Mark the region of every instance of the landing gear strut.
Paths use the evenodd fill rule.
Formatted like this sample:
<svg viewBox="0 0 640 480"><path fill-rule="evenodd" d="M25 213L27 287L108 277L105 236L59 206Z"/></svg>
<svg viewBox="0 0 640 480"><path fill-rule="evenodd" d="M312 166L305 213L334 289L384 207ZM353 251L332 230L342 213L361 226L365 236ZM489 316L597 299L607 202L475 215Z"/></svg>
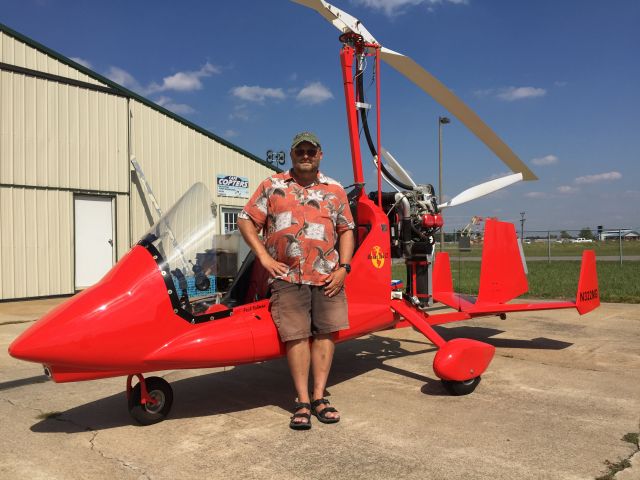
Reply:
<svg viewBox="0 0 640 480"><path fill-rule="evenodd" d="M173 392L169 383L162 378L158 377L150 377L146 379L140 374L129 375L127 379L127 390L128 406L129 412L133 419L142 425L150 425L163 421L167 416L171 408L173 400ZM139 381L132 389L131 383L133 376L137 377Z"/></svg>

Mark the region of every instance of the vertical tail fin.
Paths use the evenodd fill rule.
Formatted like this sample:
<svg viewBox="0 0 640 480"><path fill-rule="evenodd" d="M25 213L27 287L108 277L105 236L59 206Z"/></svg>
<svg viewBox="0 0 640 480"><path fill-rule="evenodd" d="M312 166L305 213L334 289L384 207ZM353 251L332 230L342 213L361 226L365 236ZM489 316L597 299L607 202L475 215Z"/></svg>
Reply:
<svg viewBox="0 0 640 480"><path fill-rule="evenodd" d="M593 250L585 250L583 253L581 268L576 299L576 307L579 313L582 315L596 308L600 305L599 289L597 275L595 253Z"/></svg>
<svg viewBox="0 0 640 480"><path fill-rule="evenodd" d="M485 222L484 244L483 248L479 290L477 303L504 303L528 291L528 284L518 243L514 225L510 223L490 219Z"/></svg>

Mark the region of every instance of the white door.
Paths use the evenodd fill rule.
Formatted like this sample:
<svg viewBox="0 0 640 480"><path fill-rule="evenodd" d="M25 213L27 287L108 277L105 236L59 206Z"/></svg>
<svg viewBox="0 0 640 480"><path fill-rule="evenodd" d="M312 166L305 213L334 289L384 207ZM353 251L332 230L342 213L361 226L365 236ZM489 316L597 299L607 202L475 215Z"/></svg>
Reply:
<svg viewBox="0 0 640 480"><path fill-rule="evenodd" d="M114 254L113 197L75 195L74 199L75 219L75 284L77 290L96 284L114 264Z"/></svg>

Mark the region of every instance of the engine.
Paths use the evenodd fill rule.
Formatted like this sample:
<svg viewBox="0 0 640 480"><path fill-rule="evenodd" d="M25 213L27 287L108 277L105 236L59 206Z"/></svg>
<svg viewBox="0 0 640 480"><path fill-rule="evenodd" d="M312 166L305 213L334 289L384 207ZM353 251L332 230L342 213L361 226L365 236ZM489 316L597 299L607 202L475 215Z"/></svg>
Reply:
<svg viewBox="0 0 640 480"><path fill-rule="evenodd" d="M424 306L430 304L431 264L435 241L434 236L443 226L443 220L437 206L437 201L432 184L415 186L411 191L393 192L382 192L382 206L389 219L389 228L391 247L391 254L393 258L404 258L407 268L407 276L406 293L414 303ZM378 192L371 192L368 197L377 204L378 198Z"/></svg>
<svg viewBox="0 0 640 480"><path fill-rule="evenodd" d="M417 185L412 191L394 192L382 192L382 207L387 214L390 226L390 238L393 258L400 258L411 259L433 254L434 236L443 226L443 219L437 208L437 201L432 185ZM371 192L368 198L377 203L378 192Z"/></svg>

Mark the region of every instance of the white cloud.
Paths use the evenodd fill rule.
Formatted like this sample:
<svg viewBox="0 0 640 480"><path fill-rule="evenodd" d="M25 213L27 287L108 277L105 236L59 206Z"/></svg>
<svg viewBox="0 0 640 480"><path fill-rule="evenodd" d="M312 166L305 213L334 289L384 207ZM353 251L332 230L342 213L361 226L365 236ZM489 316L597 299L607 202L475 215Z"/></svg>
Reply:
<svg viewBox="0 0 640 480"><path fill-rule="evenodd" d="M487 97L493 97L505 101L514 101L529 98L541 97L546 95L547 91L543 88L531 87L507 87L483 89L474 90L474 95L480 98Z"/></svg>
<svg viewBox="0 0 640 480"><path fill-rule="evenodd" d="M170 90L181 91L181 92L198 90L202 89L202 78L209 77L214 74L220 73L220 69L208 62L203 67L196 71L178 72L170 76L165 77L162 84L160 85L153 83L146 89L148 93L155 93Z"/></svg>
<svg viewBox="0 0 640 480"><path fill-rule="evenodd" d="M71 60L87 68L92 68L92 67L91 63L87 60L83 59L79 57L71 57Z"/></svg>
<svg viewBox="0 0 640 480"><path fill-rule="evenodd" d="M250 117L249 113L245 105L236 105L233 110L233 112L229 115L229 119L232 120L238 120L247 121L251 118Z"/></svg>
<svg viewBox="0 0 640 480"><path fill-rule="evenodd" d="M603 173L578 177L573 181L577 184L588 184L601 182L606 181L618 180L622 178L621 172L614 171Z"/></svg>
<svg viewBox="0 0 640 480"><path fill-rule="evenodd" d="M194 113L195 109L190 106L186 104L181 104L173 102L171 98L162 96L156 100L155 103L175 113L184 115L187 114Z"/></svg>
<svg viewBox="0 0 640 480"><path fill-rule="evenodd" d="M549 195L543 192L532 191L534 192L529 192L525 193L525 197L535 199L547 198L548 196Z"/></svg>
<svg viewBox="0 0 640 480"><path fill-rule="evenodd" d="M118 84L126 88L137 91L141 91L143 90L141 86L135 78L129 73L123 69L111 65L105 74L106 77Z"/></svg>
<svg viewBox="0 0 640 480"><path fill-rule="evenodd" d="M543 157L535 158L531 161L534 165L543 166L545 166L554 164L558 163L558 157L550 154Z"/></svg>
<svg viewBox="0 0 640 480"><path fill-rule="evenodd" d="M580 191L579 188L567 185L562 185L564 186L559 186L557 189L558 192L562 194L571 194L576 193Z"/></svg>
<svg viewBox="0 0 640 480"><path fill-rule="evenodd" d="M388 16L394 16L402 14L409 8L414 6L423 4L427 6L430 11L437 5L440 5L445 3L458 4L469 4L468 0L351 0L355 3L376 10L382 11Z"/></svg>
<svg viewBox="0 0 640 480"><path fill-rule="evenodd" d="M283 100L286 96L281 88L268 88L257 86L251 86L243 85L231 89L232 95L242 100L258 103L264 103L265 99Z"/></svg>
<svg viewBox="0 0 640 480"><path fill-rule="evenodd" d="M238 132L232 129L228 129L223 133L223 137L228 138L236 137L240 134Z"/></svg>
<svg viewBox="0 0 640 480"><path fill-rule="evenodd" d="M532 98L541 97L546 95L546 90L542 88L530 87L508 87L500 90L496 96L500 99L506 101L513 101L520 100L528 98Z"/></svg>
<svg viewBox="0 0 640 480"><path fill-rule="evenodd" d="M125 87L145 95L171 90L183 92L202 89L202 84L201 79L220 72L219 68L207 62L200 70L189 72L179 72L175 74L164 78L161 85L153 82L147 86L143 86L128 72L118 67L112 66L106 71L105 76L115 82Z"/></svg>
<svg viewBox="0 0 640 480"><path fill-rule="evenodd" d="M301 89L296 98L298 101L304 104L313 105L322 103L334 97L328 88L324 86L321 82L314 82Z"/></svg>

